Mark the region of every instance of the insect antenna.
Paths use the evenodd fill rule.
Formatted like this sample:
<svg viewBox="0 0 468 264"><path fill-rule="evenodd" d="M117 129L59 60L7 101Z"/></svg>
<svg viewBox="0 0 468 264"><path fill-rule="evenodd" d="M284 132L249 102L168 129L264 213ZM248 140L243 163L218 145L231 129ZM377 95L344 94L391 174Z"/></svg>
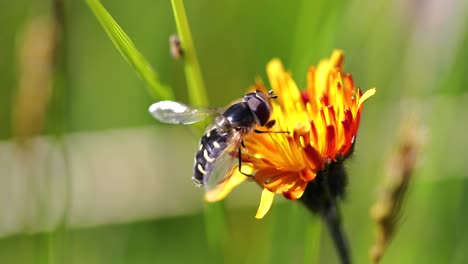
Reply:
<svg viewBox="0 0 468 264"><path fill-rule="evenodd" d="M268 93L269 100L270 99L276 99L278 96L276 94L275 95L273 90L269 90Z"/></svg>

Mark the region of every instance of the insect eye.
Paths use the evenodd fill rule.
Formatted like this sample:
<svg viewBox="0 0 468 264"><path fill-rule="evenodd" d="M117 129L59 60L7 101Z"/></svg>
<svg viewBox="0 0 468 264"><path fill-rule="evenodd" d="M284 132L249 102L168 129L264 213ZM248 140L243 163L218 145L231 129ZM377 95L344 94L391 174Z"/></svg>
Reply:
<svg viewBox="0 0 468 264"><path fill-rule="evenodd" d="M267 122L269 120L271 111L270 107L268 103L260 98L256 97L254 97L247 101L248 105L253 114L256 121L259 125L264 126Z"/></svg>

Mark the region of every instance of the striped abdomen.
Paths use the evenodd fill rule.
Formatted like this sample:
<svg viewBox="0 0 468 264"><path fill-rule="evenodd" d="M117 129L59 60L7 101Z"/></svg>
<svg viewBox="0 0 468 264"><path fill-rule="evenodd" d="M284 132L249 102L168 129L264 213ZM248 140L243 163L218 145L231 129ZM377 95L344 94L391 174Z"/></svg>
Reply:
<svg viewBox="0 0 468 264"><path fill-rule="evenodd" d="M219 131L217 127L214 126L206 132L202 137L199 144L199 148L196 154L195 158L193 175L192 180L193 178L194 183L200 186L206 183L216 162L216 160L220 155L227 147L227 141L230 137L233 131Z"/></svg>

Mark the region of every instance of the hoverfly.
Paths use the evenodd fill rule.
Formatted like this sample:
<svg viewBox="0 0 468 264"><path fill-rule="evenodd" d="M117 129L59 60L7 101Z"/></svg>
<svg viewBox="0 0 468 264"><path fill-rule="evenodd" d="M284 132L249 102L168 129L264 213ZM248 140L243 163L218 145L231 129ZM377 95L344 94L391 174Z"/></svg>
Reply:
<svg viewBox="0 0 468 264"><path fill-rule="evenodd" d="M195 156L192 180L198 186L205 186L210 189L226 181L232 174L236 162L235 158L237 154L238 169L241 173L247 176L253 176L242 172L242 156L241 147L245 147L243 140L245 136L252 132L259 133L288 133L283 131L263 131L255 129L256 125L270 129L274 124L276 120L270 120L272 110L271 99L276 97L271 89L267 94L261 91L257 90L246 94L242 98L242 99L224 108L194 108L179 102L171 101L162 101L152 104L149 108L149 112L158 120L165 123L176 124L192 124L200 121L211 115L216 115L211 125L208 126L200 140L198 150Z"/></svg>

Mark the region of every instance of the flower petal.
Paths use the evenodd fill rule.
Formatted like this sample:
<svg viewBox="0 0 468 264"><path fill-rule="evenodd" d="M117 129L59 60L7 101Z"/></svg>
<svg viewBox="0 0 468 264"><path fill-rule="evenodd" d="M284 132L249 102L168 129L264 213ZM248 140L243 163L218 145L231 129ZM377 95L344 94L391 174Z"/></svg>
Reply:
<svg viewBox="0 0 468 264"><path fill-rule="evenodd" d="M358 107L359 109L361 105L361 104L370 97L374 95L376 92L376 88L373 88L368 90L359 98Z"/></svg>
<svg viewBox="0 0 468 264"><path fill-rule="evenodd" d="M344 59L344 52L341 50L334 50L331 56L330 61L331 65L334 67L340 69L338 70L342 70L343 63Z"/></svg>
<svg viewBox="0 0 468 264"><path fill-rule="evenodd" d="M303 170L302 170L299 175L300 175L300 179L303 181L307 181L306 182L314 180L316 176L316 172L312 171L312 170L308 168Z"/></svg>
<svg viewBox="0 0 468 264"><path fill-rule="evenodd" d="M265 188L262 193L261 200L257 213L255 217L257 219L262 219L270 209L273 202L274 197L275 193L271 192L267 189Z"/></svg>
<svg viewBox="0 0 468 264"><path fill-rule="evenodd" d="M289 188L291 189L286 192L283 192L283 196L288 199L292 200L296 200L301 198L305 190L308 183L308 181L306 181L298 180L293 187Z"/></svg>
<svg viewBox="0 0 468 264"><path fill-rule="evenodd" d="M221 184L217 186L213 189L205 193L205 201L210 202L216 202L221 200L225 198L235 187L244 182L247 178L246 176L241 173L237 170L237 167L235 167L235 171L229 179L222 184ZM247 173L251 173L252 169L251 167L243 165L243 171Z"/></svg>

